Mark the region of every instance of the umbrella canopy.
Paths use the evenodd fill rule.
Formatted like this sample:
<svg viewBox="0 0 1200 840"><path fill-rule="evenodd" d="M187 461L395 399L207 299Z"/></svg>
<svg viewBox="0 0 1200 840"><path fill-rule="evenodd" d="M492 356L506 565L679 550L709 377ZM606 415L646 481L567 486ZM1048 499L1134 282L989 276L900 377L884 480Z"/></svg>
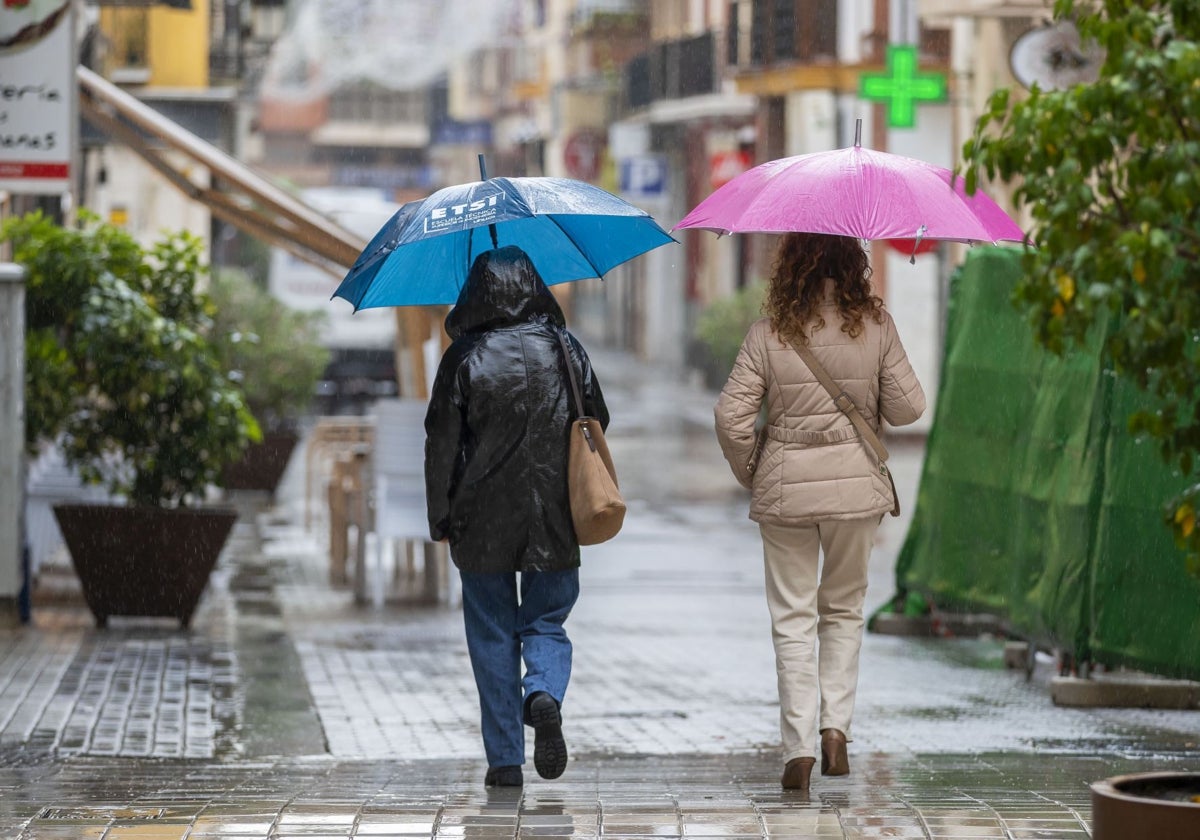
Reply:
<svg viewBox="0 0 1200 840"><path fill-rule="evenodd" d="M541 177L506 178L498 177L441 189L425 199L404 204L371 240L334 293L360 308L455 303L475 258L483 251L507 245L518 245L528 254L547 285L602 276L617 265L673 240L646 212L593 185L572 179Z"/></svg>
<svg viewBox="0 0 1200 840"><path fill-rule="evenodd" d="M1024 241L1026 235L1008 215L983 193L967 194L963 182L949 170L916 159L865 149L857 145L848 148L785 158L767 162L742 173L712 193L674 227L708 229L721 234L740 232L784 233L789 232L825 233L868 239L928 239L976 242Z"/></svg>

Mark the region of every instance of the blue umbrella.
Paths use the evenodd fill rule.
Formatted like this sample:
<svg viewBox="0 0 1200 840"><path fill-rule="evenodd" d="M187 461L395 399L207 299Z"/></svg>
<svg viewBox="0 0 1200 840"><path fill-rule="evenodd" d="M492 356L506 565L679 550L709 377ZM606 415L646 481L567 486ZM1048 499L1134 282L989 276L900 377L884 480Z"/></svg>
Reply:
<svg viewBox="0 0 1200 840"><path fill-rule="evenodd" d="M547 285L602 276L613 267L674 240L648 213L591 184L571 179L543 177L495 178L440 189L426 199L407 203L374 235L333 295L351 301L356 311L364 308L455 303L477 254L496 247L516 244L528 254Z"/></svg>

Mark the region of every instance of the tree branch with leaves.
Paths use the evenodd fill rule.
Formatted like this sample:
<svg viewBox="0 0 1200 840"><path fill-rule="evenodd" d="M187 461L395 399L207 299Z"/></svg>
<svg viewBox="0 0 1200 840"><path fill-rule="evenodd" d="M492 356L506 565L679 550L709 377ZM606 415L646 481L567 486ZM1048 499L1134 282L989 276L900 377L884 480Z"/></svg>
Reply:
<svg viewBox="0 0 1200 840"><path fill-rule="evenodd" d="M1157 441L1163 458L1196 481L1166 505L1165 515L1194 572L1200 573L1200 169L1200 6L1192 0L1149 2L1057 0L1054 18L1074 21L1082 39L1096 41L1106 54L1098 81L1064 90L1033 90L1018 102L1007 88L994 93L963 150L968 190L974 190L981 175L1018 184L1013 199L1032 213L1035 248L1026 250L1023 276L1014 301L1029 314L1038 342L1059 354L1078 344L1100 318L1114 318L1105 349L1118 375L1131 379L1147 396L1146 407L1129 418L1131 431Z"/></svg>

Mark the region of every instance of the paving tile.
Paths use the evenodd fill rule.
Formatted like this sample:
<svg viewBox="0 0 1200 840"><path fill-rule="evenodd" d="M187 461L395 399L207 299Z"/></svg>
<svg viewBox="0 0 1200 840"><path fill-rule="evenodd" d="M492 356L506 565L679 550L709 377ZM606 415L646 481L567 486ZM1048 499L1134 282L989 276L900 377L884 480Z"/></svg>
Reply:
<svg viewBox="0 0 1200 840"><path fill-rule="evenodd" d="M104 836L104 840L185 840L189 835L189 827L185 825L149 825L140 824L136 825L112 825Z"/></svg>
<svg viewBox="0 0 1200 840"><path fill-rule="evenodd" d="M36 824L31 824L20 833L19 840L101 840L107 830L107 825L75 826Z"/></svg>
<svg viewBox="0 0 1200 840"><path fill-rule="evenodd" d="M1006 838L1005 829L996 823L989 825L985 824L965 825L961 823L931 823L928 827L929 836L934 840L947 840L952 837L958 840L969 837L984 838Z"/></svg>
<svg viewBox="0 0 1200 840"><path fill-rule="evenodd" d="M360 823L356 828L354 834L360 837L376 837L381 835L392 836L417 837L429 837L432 833L431 827L423 827L416 824L380 822L382 823Z"/></svg>
<svg viewBox="0 0 1200 840"><path fill-rule="evenodd" d="M272 830L273 822L228 821L216 819L198 818L194 823L189 837L224 837L228 836L247 837L266 837Z"/></svg>

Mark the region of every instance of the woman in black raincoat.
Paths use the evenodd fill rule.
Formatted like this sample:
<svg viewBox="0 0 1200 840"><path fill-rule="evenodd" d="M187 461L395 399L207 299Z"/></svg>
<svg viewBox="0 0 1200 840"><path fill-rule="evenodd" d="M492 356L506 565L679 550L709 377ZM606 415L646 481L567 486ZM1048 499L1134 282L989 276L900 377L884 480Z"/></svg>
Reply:
<svg viewBox="0 0 1200 840"><path fill-rule="evenodd" d="M461 574L467 643L481 705L483 741L489 763L485 785L521 785L525 756L523 723L535 728L534 766L540 776L554 779L564 772L568 757L561 729L561 707L571 670L571 644L562 626L578 596L580 553L570 515L567 485L567 457L572 401L559 335L565 336L582 386L585 410L607 428L608 412L585 350L566 330L562 311L524 251L511 246L479 254L445 326L453 341L440 362L425 422L427 436L425 467L430 534L435 541L448 540L452 559Z"/></svg>

